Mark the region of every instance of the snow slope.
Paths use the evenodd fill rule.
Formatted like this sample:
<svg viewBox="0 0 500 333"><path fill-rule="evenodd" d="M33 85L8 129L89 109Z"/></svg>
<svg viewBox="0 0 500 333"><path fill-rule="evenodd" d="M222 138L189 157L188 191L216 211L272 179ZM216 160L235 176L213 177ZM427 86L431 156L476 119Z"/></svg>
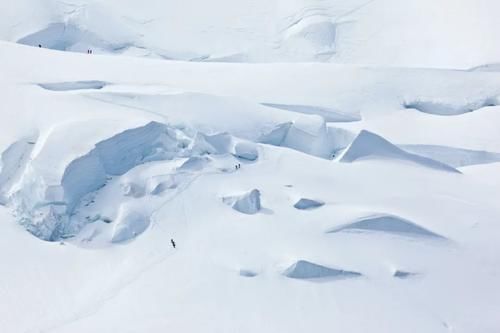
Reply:
<svg viewBox="0 0 500 333"><path fill-rule="evenodd" d="M394 1L320 0L212 2L116 1L71 0L66 2L21 0L0 5L0 71L0 332L326 332L498 332L500 328L499 249L500 145L500 72L493 70L456 70L499 63L494 0Z"/></svg>
<svg viewBox="0 0 500 333"><path fill-rule="evenodd" d="M499 37L500 25L496 14L500 8L497 0L330 0L250 0L241 1L219 0L204 2L195 0L175 1L144 0L106 1L91 0L43 1L20 0L0 4L3 19L0 23L0 39L18 42L24 44L85 53L90 47L95 52L198 61L257 62L308 61L425 67L470 68L499 62L500 49L495 42Z"/></svg>
<svg viewBox="0 0 500 333"><path fill-rule="evenodd" d="M292 65L202 64L70 54L1 42L3 115L2 130L2 189L6 206L2 208L2 266L9 271L0 277L2 294L0 326L10 332L164 331L267 332L335 329L360 333L377 326L381 332L496 331L500 324L495 314L500 306L500 296L497 292L497 244L500 184L489 180L498 178L499 163L483 164L479 157L472 167L460 167L461 173L447 172L375 156L360 163L341 163L331 159L352 143L361 128L376 131L394 151L401 151L392 144L451 146L500 152L500 137L494 126L499 107L487 107L464 115L440 116L405 108L405 100L422 99L451 101L478 100L500 95L500 75L491 72L391 69L366 67L301 64ZM447 241L387 233L330 233L373 214L398 216L412 223L412 230L430 230ZM324 122L325 107L358 117L359 121ZM321 108L317 116L262 104L310 105ZM317 273L357 272L362 275L354 279L306 279ZM230 208L225 199L237 196L245 210L260 207L249 215ZM293 206L305 197L324 204L314 209L298 210ZM240 196L255 189L260 195L257 207L254 198ZM406 279L395 279L396 271L410 272ZM297 263L311 263L293 270L293 279L286 276ZM25 231L24 227L38 237L63 242L44 242ZM169 244L171 237L178 244L175 250ZM410 126L414 120L426 126ZM407 227L388 225L389 230ZM330 149L319 154L318 147Z"/></svg>

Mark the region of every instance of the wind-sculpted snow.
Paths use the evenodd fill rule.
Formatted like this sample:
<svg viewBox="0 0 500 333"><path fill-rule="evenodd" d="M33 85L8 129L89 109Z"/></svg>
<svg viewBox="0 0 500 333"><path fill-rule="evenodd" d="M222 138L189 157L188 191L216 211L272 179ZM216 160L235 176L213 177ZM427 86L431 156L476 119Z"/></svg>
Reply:
<svg viewBox="0 0 500 333"><path fill-rule="evenodd" d="M473 165L492 163L499 162L500 160L500 153L494 152L471 150L452 147L432 145L399 145L399 147L408 152L432 159L456 168Z"/></svg>
<svg viewBox="0 0 500 333"><path fill-rule="evenodd" d="M344 231L363 232L379 232L403 235L411 237L429 238L438 239L445 239L444 237L420 226L412 222L396 216L388 215L376 215L366 217L354 222L341 226L329 231L329 233L335 233Z"/></svg>
<svg viewBox="0 0 500 333"><path fill-rule="evenodd" d="M98 90L104 88L108 83L101 81L75 81L73 82L67 82L45 83L40 83L39 86L46 90L57 91L67 91L80 90L93 89Z"/></svg>
<svg viewBox="0 0 500 333"><path fill-rule="evenodd" d="M284 271L283 274L287 277L295 279L313 279L334 280L352 278L360 277L362 274L356 272L333 268L328 267L317 264L307 261L303 260L299 260Z"/></svg>
<svg viewBox="0 0 500 333"><path fill-rule="evenodd" d="M429 168L450 172L460 173L458 170L443 163L433 160L429 158L409 153L399 148L380 136L365 130L362 130L356 138L346 150L340 159L340 162L349 163L361 160L374 159L391 159L407 161Z"/></svg>
<svg viewBox="0 0 500 333"><path fill-rule="evenodd" d="M498 161L500 105L446 117L403 108L404 101L432 101L458 107L499 95L500 74L495 72L401 68L397 65L457 67L495 62L497 28L493 0L398 0L158 1L18 0L0 2L0 39L18 40L57 21L97 34L100 40L135 45L118 51L81 43L81 48L93 48L95 55L57 51L0 41L0 145L2 165L0 176L5 205L0 205L0 328L1 332L239 332L243 333L356 332L497 332L500 300L494 292L498 286L500 191L499 165ZM265 64L205 63L117 56L141 45L145 55L161 54L204 61L279 61ZM298 60L327 61L388 65L392 67L289 62ZM346 121L333 112L359 117L359 121Z"/></svg>
<svg viewBox="0 0 500 333"><path fill-rule="evenodd" d="M460 104L456 103L455 104L438 101L428 100L417 100L410 102L406 102L404 105L405 108L410 109L415 109L422 112L435 115L447 116L460 115L466 113L473 112L485 107L491 106L495 106L500 104L499 97L492 97L486 99L469 103Z"/></svg>

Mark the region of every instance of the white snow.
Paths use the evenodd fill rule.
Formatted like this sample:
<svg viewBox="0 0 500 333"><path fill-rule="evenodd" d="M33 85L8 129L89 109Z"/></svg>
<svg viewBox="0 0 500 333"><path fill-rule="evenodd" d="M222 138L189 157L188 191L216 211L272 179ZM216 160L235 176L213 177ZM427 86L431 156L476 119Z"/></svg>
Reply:
<svg viewBox="0 0 500 333"><path fill-rule="evenodd" d="M255 189L241 195L224 197L223 200L226 204L230 205L233 209L241 213L248 214L254 214L258 213L261 209L261 203L260 199L261 195L259 190Z"/></svg>
<svg viewBox="0 0 500 333"><path fill-rule="evenodd" d="M417 237L444 238L444 237L436 234L411 222L397 216L385 215L376 215L364 218L346 225L340 226L328 232L353 231L377 231L389 233L399 234Z"/></svg>
<svg viewBox="0 0 500 333"><path fill-rule="evenodd" d="M435 169L460 173L459 171L443 163L424 157L406 152L402 150L383 138L371 132L363 130L360 133L346 150L340 159L341 162L350 163L358 160L375 159L393 159L406 161L410 161L416 164Z"/></svg>
<svg viewBox="0 0 500 333"><path fill-rule="evenodd" d="M257 147L254 143L246 142L239 142L235 145L234 150L234 155L239 158L250 161L256 161L259 155L257 148Z"/></svg>
<svg viewBox="0 0 500 333"><path fill-rule="evenodd" d="M303 260L299 260L287 269L284 273L284 275L290 278L299 279L323 279L327 278L334 279L350 278L357 277L361 275L360 273L331 268L316 264Z"/></svg>
<svg viewBox="0 0 500 333"><path fill-rule="evenodd" d="M294 205L294 207L300 210L308 210L318 208L324 205L325 203L321 201L317 200L310 199L304 198L299 199Z"/></svg>
<svg viewBox="0 0 500 333"><path fill-rule="evenodd" d="M21 0L0 2L0 332L244 332L385 332L475 332L496 333L500 331L500 241L500 102L499 2L495 0L224 0L204 1L110 0Z"/></svg>

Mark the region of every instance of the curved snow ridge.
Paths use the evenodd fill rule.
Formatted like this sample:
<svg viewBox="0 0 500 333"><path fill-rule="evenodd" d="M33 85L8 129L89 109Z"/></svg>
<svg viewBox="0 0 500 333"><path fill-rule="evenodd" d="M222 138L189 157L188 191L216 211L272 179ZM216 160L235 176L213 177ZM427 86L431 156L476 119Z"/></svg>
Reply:
<svg viewBox="0 0 500 333"><path fill-rule="evenodd" d="M353 122L362 120L360 114L350 114L339 111L332 108L318 106L308 105L279 104L273 103L260 103L265 106L298 113L307 114L317 115L323 117L326 122Z"/></svg>
<svg viewBox="0 0 500 333"><path fill-rule="evenodd" d="M371 132L364 130L363 129L342 155L339 161L345 163L350 163L361 160L374 159L389 159L410 161L411 162L428 168L455 173L461 173L460 171L450 166L435 160L425 157L407 152L399 148L380 136Z"/></svg>
<svg viewBox="0 0 500 333"><path fill-rule="evenodd" d="M86 90L99 90L103 88L109 84L107 82L94 80L90 80L88 81L74 81L66 82L44 83L40 83L37 85L46 90L55 91L63 91Z"/></svg>
<svg viewBox="0 0 500 333"><path fill-rule="evenodd" d="M435 145L429 145L409 144L407 145L399 145L397 146L408 152L420 155L446 164L455 168L481 164L500 162L500 153L476 150L463 149L459 148Z"/></svg>
<svg viewBox="0 0 500 333"><path fill-rule="evenodd" d="M461 104L451 103L444 102L435 100L417 100L405 102L403 106L407 109L414 109L421 112L436 115L447 116L460 115L462 114L476 111L485 107L500 105L500 101L498 96L494 97L493 96L484 99L468 103Z"/></svg>
<svg viewBox="0 0 500 333"><path fill-rule="evenodd" d="M351 271L335 268L333 268L317 264L304 260L299 260L284 271L283 275L289 278L297 279L312 280L336 280L354 278L362 276L362 274L358 272Z"/></svg>
<svg viewBox="0 0 500 333"><path fill-rule="evenodd" d="M327 233L350 232L379 232L417 238L428 238L440 240L444 240L447 238L420 226L417 224L397 216L382 214L364 217L354 222L343 225L328 231Z"/></svg>
<svg viewBox="0 0 500 333"><path fill-rule="evenodd" d="M179 157L187 157L192 154L196 154L196 150L191 149L190 144L193 140L182 131L176 128L156 122L152 122L144 126L127 130L110 138L97 143L91 151L69 163L65 169L59 185L47 185L42 177L37 175L35 171L31 170L24 175L24 182L19 191L15 193L11 200L23 225L36 236L45 240L54 241L67 236L77 234L83 226L79 224L71 225L69 219L82 198L106 185L111 177L122 175L138 165L153 161L170 160Z"/></svg>

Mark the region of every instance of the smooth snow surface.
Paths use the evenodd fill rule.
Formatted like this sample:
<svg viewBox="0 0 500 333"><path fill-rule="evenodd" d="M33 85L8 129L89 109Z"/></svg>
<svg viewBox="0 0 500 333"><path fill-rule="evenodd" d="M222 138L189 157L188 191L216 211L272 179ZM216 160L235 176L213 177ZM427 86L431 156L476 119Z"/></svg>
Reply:
<svg viewBox="0 0 500 333"><path fill-rule="evenodd" d="M263 333L343 332L348 333L500 333L500 69L500 3L496 0L200 0L169 1L151 0L0 0L0 333L166 332Z"/></svg>

